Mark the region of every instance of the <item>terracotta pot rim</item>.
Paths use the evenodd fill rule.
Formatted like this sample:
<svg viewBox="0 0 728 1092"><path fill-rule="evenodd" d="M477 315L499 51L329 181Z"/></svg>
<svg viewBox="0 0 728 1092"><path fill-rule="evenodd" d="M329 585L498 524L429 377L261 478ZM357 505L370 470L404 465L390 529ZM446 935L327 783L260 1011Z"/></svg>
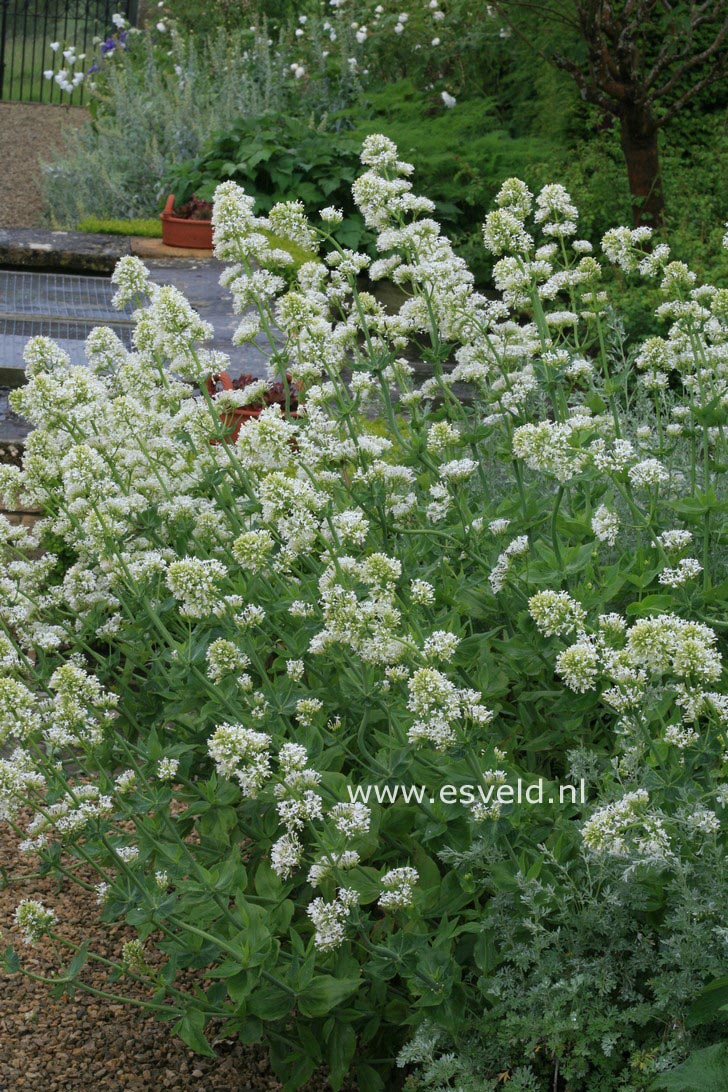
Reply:
<svg viewBox="0 0 728 1092"><path fill-rule="evenodd" d="M223 410L220 413L221 419L226 419L229 417L238 417L259 416L265 407L261 406L241 406Z"/></svg>
<svg viewBox="0 0 728 1092"><path fill-rule="evenodd" d="M212 219L182 217L176 216L173 212L175 201L174 195L170 194L167 199L164 210L160 215L160 219L177 224L189 224L212 225Z"/></svg>
<svg viewBox="0 0 728 1092"><path fill-rule="evenodd" d="M223 392L233 390L233 381L227 371L221 372L208 376L205 382L206 389L211 397L216 393L217 384L219 381ZM228 411L222 412L238 413L242 411L251 411L258 414L265 408L271 405L278 405L282 412L285 412L285 404L277 402L265 403L265 402L258 406L252 405L233 407ZM289 416L293 417L297 417L297 410L289 411ZM288 374L289 383L293 386L293 381ZM297 395L301 388L297 387L296 400L298 401Z"/></svg>
<svg viewBox="0 0 728 1092"><path fill-rule="evenodd" d="M220 414L220 423L227 431L226 439L228 443L236 443L243 425L250 420L257 419L264 407L236 407ZM298 411L291 411L288 417L292 419L298 419ZM222 441L212 438L209 442L213 445L217 445ZM282 415L285 409L280 407ZM295 440L291 440L291 444L295 444Z"/></svg>

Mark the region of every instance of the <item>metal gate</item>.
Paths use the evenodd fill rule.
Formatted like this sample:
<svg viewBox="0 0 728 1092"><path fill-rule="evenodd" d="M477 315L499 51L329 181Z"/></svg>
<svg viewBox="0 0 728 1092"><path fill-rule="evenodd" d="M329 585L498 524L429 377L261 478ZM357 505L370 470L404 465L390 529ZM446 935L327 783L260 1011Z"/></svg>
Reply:
<svg viewBox="0 0 728 1092"><path fill-rule="evenodd" d="M85 53L84 67L86 71L98 61L100 54L100 43L116 31L111 16L118 12L131 22L135 21L137 2L133 0L0 0L0 101L62 102L80 103L83 98L83 83L71 94L63 91L55 81L45 79L43 71L62 67L62 50L73 45L78 54ZM58 52L50 50L50 42L59 42Z"/></svg>

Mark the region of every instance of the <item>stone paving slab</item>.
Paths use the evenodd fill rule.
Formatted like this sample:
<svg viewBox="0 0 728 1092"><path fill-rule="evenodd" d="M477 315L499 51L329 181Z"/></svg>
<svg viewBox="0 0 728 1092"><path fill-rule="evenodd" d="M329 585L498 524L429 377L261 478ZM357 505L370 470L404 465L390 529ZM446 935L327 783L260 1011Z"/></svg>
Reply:
<svg viewBox="0 0 728 1092"><path fill-rule="evenodd" d="M25 227L0 227L0 265L28 268L51 268L84 273L111 273L117 261L123 256L132 254L144 260L163 259L180 260L184 259L201 260L212 258L212 249L171 247L164 244L160 238L115 235Z"/></svg>
<svg viewBox="0 0 728 1092"><path fill-rule="evenodd" d="M165 245L160 238L136 237L130 237L131 252L146 262L149 259L198 259L211 258L213 253L212 249L173 247Z"/></svg>
<svg viewBox="0 0 728 1092"><path fill-rule="evenodd" d="M130 239L126 237L68 231L54 231L32 228L0 228L0 265L28 269L53 269L67 272L111 274L120 258L131 253Z"/></svg>
<svg viewBox="0 0 728 1092"><path fill-rule="evenodd" d="M207 346L228 354L231 360L230 375L236 376L248 371L257 377L266 375L266 360L269 355L268 343L264 335L260 335L254 343L233 347L231 339L242 317L232 313L232 300L228 290L220 286L219 278L226 266L212 257L180 262L165 258L144 261L154 282L158 284L172 284L182 292L202 318L214 327L214 338Z"/></svg>

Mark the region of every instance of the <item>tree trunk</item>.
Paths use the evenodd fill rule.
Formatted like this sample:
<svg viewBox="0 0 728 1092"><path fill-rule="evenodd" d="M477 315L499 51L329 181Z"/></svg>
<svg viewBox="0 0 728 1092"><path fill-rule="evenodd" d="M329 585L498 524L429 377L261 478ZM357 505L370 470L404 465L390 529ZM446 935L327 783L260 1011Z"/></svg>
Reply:
<svg viewBox="0 0 728 1092"><path fill-rule="evenodd" d="M660 168L658 144L658 131L649 106L627 103L620 117L620 141L627 167L630 191L633 199L633 216L634 226L646 225L655 228L660 228L664 221L665 202Z"/></svg>

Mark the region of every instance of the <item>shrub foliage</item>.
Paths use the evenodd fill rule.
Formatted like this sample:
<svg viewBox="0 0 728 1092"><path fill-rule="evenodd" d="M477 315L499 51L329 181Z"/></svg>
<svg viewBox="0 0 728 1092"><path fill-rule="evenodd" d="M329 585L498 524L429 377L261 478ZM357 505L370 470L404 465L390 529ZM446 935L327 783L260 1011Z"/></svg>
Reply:
<svg viewBox="0 0 728 1092"><path fill-rule="evenodd" d="M726 959L724 823L728 792L724 663L727 290L704 285L644 229L608 231L602 253L627 278L646 277L662 295L651 337L632 347L601 283L601 264L577 231L578 213L564 187L550 183L535 196L516 178L505 182L483 229L500 297L480 296L387 137L367 137L352 197L377 241L377 260L339 246L331 235L342 214L328 207L315 227L295 201L273 205L263 219L234 181L216 190L215 243L240 320L236 340L267 339L271 379L297 384L298 417L272 405L230 440L232 410L261 398L255 384L210 395L206 381L226 360L204 346L211 331L174 287L154 287L137 259L123 259L115 274L119 302L137 301L133 352L102 328L87 340L88 367L73 367L55 344L37 337L26 348L30 381L12 401L35 425L21 469L2 468L2 491L42 506L46 516L33 531L3 524L0 815L22 835L24 850L63 881L95 884L102 922L126 921L138 934L109 969L115 995L127 981L147 986L149 1003L195 1051L209 1052L216 1033L267 1041L275 1069L294 1090L323 1062L336 1089L351 1067L361 1090L386 1088L398 1049L422 1086L523 1089L640 1089L699 1049L720 1056L719 980ZM264 230L316 253L291 284L260 267L279 263ZM64 943L52 906L23 902L16 917L27 942L49 933ZM405 295L399 309L387 309L360 283L365 270L372 282L390 277ZM84 988L85 946L57 974L62 987ZM516 800L516 784L543 796L537 804ZM6 969L24 969L15 946L7 948Z"/></svg>

